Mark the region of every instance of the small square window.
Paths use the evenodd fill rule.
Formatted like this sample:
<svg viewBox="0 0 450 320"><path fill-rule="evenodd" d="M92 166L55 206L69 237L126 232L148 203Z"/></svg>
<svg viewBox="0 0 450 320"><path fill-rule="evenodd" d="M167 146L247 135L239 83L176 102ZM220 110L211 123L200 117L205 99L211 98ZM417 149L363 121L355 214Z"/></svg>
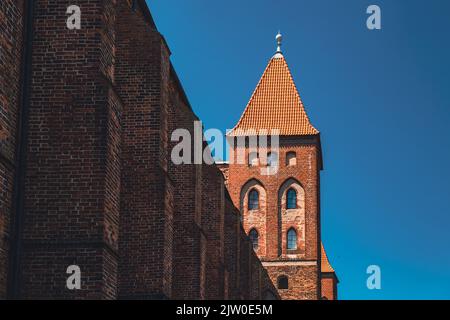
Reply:
<svg viewBox="0 0 450 320"><path fill-rule="evenodd" d="M288 152L286 155L286 166L295 166L297 165L297 161L296 154L295 152Z"/></svg>

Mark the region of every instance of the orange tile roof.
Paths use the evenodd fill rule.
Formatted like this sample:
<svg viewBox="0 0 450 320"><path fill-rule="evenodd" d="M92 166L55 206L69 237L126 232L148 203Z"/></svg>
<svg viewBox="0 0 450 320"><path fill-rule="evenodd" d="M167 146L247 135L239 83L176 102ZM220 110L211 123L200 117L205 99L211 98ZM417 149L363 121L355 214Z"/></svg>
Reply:
<svg viewBox="0 0 450 320"><path fill-rule="evenodd" d="M272 129L280 129L280 135L316 135L320 132L313 127L309 120L288 66L285 59L282 54L277 54L271 59L262 76L252 96L239 121L229 134L231 136L239 136L246 135L245 131L251 130Z"/></svg>
<svg viewBox="0 0 450 320"><path fill-rule="evenodd" d="M329 261L324 248L323 243L321 243L321 272L324 273L334 273L335 271L331 265Z"/></svg>

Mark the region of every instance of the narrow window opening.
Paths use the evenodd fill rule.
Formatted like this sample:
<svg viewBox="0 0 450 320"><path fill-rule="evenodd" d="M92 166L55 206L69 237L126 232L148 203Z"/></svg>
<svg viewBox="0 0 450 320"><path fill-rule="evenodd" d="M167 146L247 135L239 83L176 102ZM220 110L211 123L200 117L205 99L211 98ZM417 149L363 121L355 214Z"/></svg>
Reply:
<svg viewBox="0 0 450 320"><path fill-rule="evenodd" d="M296 231L292 228L288 230L287 237L287 250L296 250L297 248L297 235Z"/></svg>
<svg viewBox="0 0 450 320"><path fill-rule="evenodd" d="M252 229L249 234L249 237L252 244L254 250L256 251L258 249L259 245L259 235L256 229Z"/></svg>
<svg viewBox="0 0 450 320"><path fill-rule="evenodd" d="M249 194L248 199L248 210L255 210L259 208L259 194L257 190L253 189L252 189Z"/></svg>
<svg viewBox="0 0 450 320"><path fill-rule="evenodd" d="M296 209L297 207L297 192L293 189L292 188L288 190L287 194L286 205L286 209Z"/></svg>

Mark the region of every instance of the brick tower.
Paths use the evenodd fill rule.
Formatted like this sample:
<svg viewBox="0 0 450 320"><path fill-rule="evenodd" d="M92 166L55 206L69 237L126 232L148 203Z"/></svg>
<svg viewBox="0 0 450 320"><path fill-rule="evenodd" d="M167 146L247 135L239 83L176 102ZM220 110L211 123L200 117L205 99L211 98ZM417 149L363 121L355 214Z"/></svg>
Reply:
<svg viewBox="0 0 450 320"><path fill-rule="evenodd" d="M337 299L337 279L334 271L327 259L321 242L320 225L320 172L322 168L322 152L319 132L310 122L281 49L281 34L277 35L278 49L276 53L270 60L249 102L237 124L228 136L231 143L230 160L227 170L229 191L235 206L241 210L244 229L252 240L254 249L266 268L282 299ZM279 144L275 146L269 137L267 147L259 144L256 148L250 143L267 131L275 129L279 131ZM245 161L238 161L239 155L245 155Z"/></svg>

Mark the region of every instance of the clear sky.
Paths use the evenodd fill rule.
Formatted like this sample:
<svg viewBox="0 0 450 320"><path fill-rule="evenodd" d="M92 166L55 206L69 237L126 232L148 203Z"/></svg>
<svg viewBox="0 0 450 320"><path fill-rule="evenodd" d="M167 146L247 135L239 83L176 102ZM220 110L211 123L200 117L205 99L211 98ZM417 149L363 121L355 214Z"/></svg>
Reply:
<svg viewBox="0 0 450 320"><path fill-rule="evenodd" d="M329 257L340 279L339 291L340 299L450 299L450 61L450 1L446 0L230 0L226 1L196 0L149 0L149 5L160 32L165 36L173 54L172 60L194 110L207 128L231 129L239 118L276 47L274 38L279 28L284 35L283 50L312 123L321 131L325 166L322 176L322 217L323 239ZM382 12L382 31L369 31L366 27L366 8L372 4L380 5ZM366 267L379 264L382 274L382 289L370 291L366 286Z"/></svg>

